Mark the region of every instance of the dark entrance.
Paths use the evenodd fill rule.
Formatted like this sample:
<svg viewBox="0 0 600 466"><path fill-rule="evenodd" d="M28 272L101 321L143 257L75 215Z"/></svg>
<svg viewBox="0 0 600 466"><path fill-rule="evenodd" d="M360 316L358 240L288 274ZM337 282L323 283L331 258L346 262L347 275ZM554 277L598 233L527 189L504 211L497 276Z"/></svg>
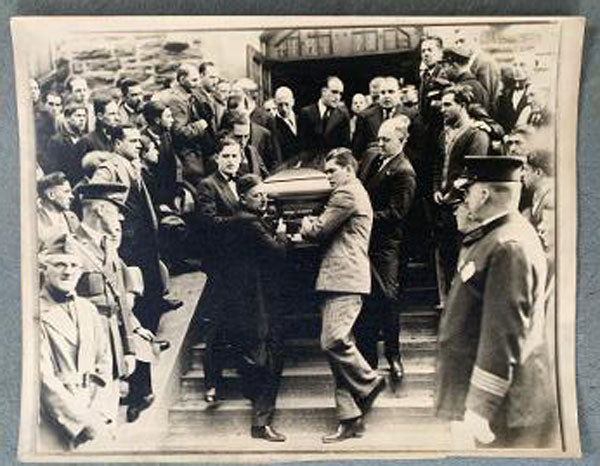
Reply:
<svg viewBox="0 0 600 466"><path fill-rule="evenodd" d="M300 108L316 101L320 96L320 90L326 77L330 75L337 75L344 83L345 89L343 98L349 109L352 96L356 93L368 94L368 83L375 76L393 76L404 79L404 84L416 83L418 79L418 55L416 51L350 57L330 58L280 62L276 61L267 61L264 65L270 74L271 94L280 86L288 86L293 90L296 102L296 108Z"/></svg>

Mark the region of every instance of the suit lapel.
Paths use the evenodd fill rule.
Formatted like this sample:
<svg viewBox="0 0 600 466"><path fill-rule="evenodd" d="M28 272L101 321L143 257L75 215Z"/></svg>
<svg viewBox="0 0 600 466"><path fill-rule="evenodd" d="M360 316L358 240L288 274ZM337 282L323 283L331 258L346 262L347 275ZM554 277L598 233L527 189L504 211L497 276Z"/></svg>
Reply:
<svg viewBox="0 0 600 466"><path fill-rule="evenodd" d="M238 202L234 194L225 179L221 176L218 171L215 175L215 182L216 182L221 194L221 197L231 210L234 211L236 210L236 206Z"/></svg>
<svg viewBox="0 0 600 466"><path fill-rule="evenodd" d="M395 171L399 164L402 160L402 156L403 155L399 154L391 160L381 169L374 175L368 184L370 189L377 187L386 177Z"/></svg>

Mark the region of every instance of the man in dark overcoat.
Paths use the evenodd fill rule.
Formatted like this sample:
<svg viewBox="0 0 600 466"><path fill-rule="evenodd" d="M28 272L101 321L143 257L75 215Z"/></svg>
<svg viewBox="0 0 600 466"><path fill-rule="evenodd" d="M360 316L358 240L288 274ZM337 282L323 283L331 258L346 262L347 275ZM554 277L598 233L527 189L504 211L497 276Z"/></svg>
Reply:
<svg viewBox="0 0 600 466"><path fill-rule="evenodd" d="M379 333L383 333L385 344L385 355L390 365L390 372L393 385L399 383L403 376L399 340L400 329L398 296L402 286L401 282L406 262L406 220L413 202L416 185L416 175L410 162L402 151L408 137L409 118L403 115L384 122L379 129L378 137L380 153L366 161L360 172L360 177L369 195L373 209L373 225L369 249L372 271L372 291L361 314L356 330L357 344L360 351L373 368L377 368L378 364L377 344Z"/></svg>
<svg viewBox="0 0 600 466"><path fill-rule="evenodd" d="M518 211L522 158L503 156L493 157L475 156L465 158L467 184L462 187L463 201L456 212L459 228L467 232L462 244L458 267L440 323L437 391L435 404L437 416L451 420L455 447L462 449L474 448L477 442L495 447L538 448L551 446L555 416L555 406L545 329L544 305L546 277L546 262L540 241L534 229Z"/></svg>
<svg viewBox="0 0 600 466"><path fill-rule="evenodd" d="M277 236L264 217L267 206L266 192L260 178L253 174L246 174L238 179L236 184L240 200L241 210L234 215L228 225L226 249L228 267L225 272L228 283L225 305L224 324L228 339L234 348L236 366L243 378L244 394L251 400L253 409L251 436L269 441L285 441L285 437L273 429L272 423L283 364L283 350L281 338L281 315L283 308L281 289L281 279L284 269L286 246L285 230L278 229Z"/></svg>

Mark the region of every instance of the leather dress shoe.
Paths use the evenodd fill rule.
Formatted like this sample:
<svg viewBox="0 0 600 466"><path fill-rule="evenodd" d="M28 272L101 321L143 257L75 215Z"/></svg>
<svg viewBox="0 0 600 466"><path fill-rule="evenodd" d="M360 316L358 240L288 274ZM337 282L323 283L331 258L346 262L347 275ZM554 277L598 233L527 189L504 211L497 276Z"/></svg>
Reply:
<svg viewBox="0 0 600 466"><path fill-rule="evenodd" d="M150 394L144 397L143 397L141 401L137 404L131 405L127 408L126 416L127 422L131 423L136 421L139 417L142 411L150 407L154 403L155 398L154 394Z"/></svg>
<svg viewBox="0 0 600 466"><path fill-rule="evenodd" d="M161 308L162 306L164 312L172 311L178 309L183 306L183 301L182 301L178 299L170 299L164 298L161 302Z"/></svg>
<svg viewBox="0 0 600 466"><path fill-rule="evenodd" d="M358 438L362 437L365 431L365 428L361 417L354 419L340 422L335 432L322 437L322 443L336 443L352 438Z"/></svg>
<svg viewBox="0 0 600 466"><path fill-rule="evenodd" d="M403 379L404 375L404 368L402 363L400 359L390 360L390 375L391 387L394 392L399 385L400 385Z"/></svg>
<svg viewBox="0 0 600 466"><path fill-rule="evenodd" d="M367 414L370 410L375 400L381 392L385 389L386 385L386 379L382 376L377 376L377 382L373 390L364 398L358 401L357 403L363 414Z"/></svg>
<svg viewBox="0 0 600 466"><path fill-rule="evenodd" d="M251 438L263 439L267 441L274 442L283 442L286 440L286 436L278 432L269 425L263 426L251 426Z"/></svg>

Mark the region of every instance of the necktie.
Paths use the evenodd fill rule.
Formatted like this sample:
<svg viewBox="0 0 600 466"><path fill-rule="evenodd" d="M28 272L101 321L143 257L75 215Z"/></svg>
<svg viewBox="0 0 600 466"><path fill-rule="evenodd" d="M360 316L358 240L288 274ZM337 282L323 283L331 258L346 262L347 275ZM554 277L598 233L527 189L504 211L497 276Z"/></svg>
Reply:
<svg viewBox="0 0 600 466"><path fill-rule="evenodd" d="M324 133L326 129L327 123L331 115L332 109L328 107L324 113L323 115L322 122L322 132Z"/></svg>
<svg viewBox="0 0 600 466"><path fill-rule="evenodd" d="M367 179L368 180L372 179L379 171L381 168L385 160L384 155L380 154L376 156L376 157L371 164L369 168Z"/></svg>

